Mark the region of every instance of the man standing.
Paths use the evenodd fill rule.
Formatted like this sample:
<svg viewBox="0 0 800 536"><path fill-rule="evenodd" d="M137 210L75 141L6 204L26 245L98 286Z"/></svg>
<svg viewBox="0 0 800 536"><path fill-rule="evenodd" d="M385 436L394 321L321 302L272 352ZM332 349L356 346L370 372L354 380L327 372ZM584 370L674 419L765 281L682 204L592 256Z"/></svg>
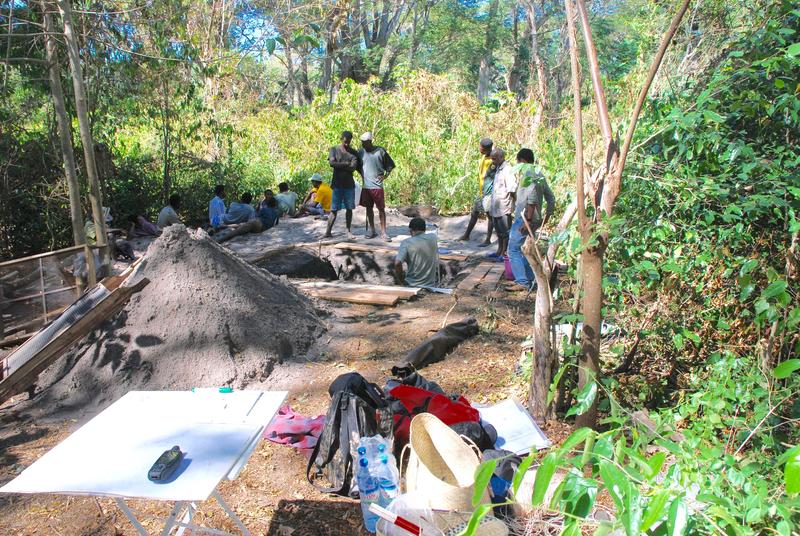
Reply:
<svg viewBox="0 0 800 536"><path fill-rule="evenodd" d="M226 214L226 209L224 201L225 194L224 185L218 184L215 188L215 197L209 202L209 222L211 226L216 228L220 226L222 217Z"/></svg>
<svg viewBox="0 0 800 536"><path fill-rule="evenodd" d="M496 169L488 214L493 220L494 227L498 236L498 245L497 252L489 256L499 262L503 261L507 249L512 216L514 210L517 185L516 176L512 167L505 159L505 152L499 148L494 148L491 153L492 162Z"/></svg>
<svg viewBox="0 0 800 536"><path fill-rule="evenodd" d="M168 206L163 207L159 214L156 225L161 229L163 229L168 226L181 223L177 213L181 205L181 197L177 194L172 194L169 198Z"/></svg>
<svg viewBox="0 0 800 536"><path fill-rule="evenodd" d="M278 211L280 216L287 215L292 218L296 213L296 206L298 197L296 193L289 190L289 185L285 182L281 182L278 186L279 192L275 197L278 204Z"/></svg>
<svg viewBox="0 0 800 536"><path fill-rule="evenodd" d="M331 231L336 219L338 211L342 209L346 210L346 218L347 238L352 241L356 237L351 233L352 212L355 207L355 184L353 176L354 172L360 168L360 164L357 152L351 148L352 132L344 131L341 137L341 144L330 149L328 160L330 165L333 169L333 174L331 185L333 192L331 207L331 214L329 218L325 237L332 237Z"/></svg>
<svg viewBox="0 0 800 536"><path fill-rule="evenodd" d="M534 233L546 223L552 216L555 204L555 198L552 191L540 170L534 164L534 154L530 149L524 148L518 152L516 170L519 178L515 214L515 220L511 228L508 249L509 260L513 271L515 282L508 290L531 290L535 280L533 271L527 259L521 249L528 235L528 230L525 224L526 219ZM542 217L542 206L544 200L548 204L544 217Z"/></svg>
<svg viewBox="0 0 800 536"><path fill-rule="evenodd" d="M492 191L495 172L490 156L493 146L493 141L487 137L480 140L479 146L480 158L478 164L478 190L479 194L476 198L473 205L468 226L465 232L458 240L468 241L471 233L477 223L479 216L485 213L487 214L487 233L484 241L478 247L486 247L490 245L493 228L493 219L488 215L487 208Z"/></svg>
<svg viewBox="0 0 800 536"><path fill-rule="evenodd" d="M417 217L410 220L409 226L411 237L406 239L401 242L395 261L395 275L397 283L415 287L433 287L437 285L439 272L438 253L438 244L436 235L426 233L426 223L424 219ZM407 272L403 272L403 262L407 264Z"/></svg>
<svg viewBox="0 0 800 536"><path fill-rule="evenodd" d="M381 236L383 240L388 242L392 239L387 235L386 225L384 181L395 167L395 163L384 148L373 144L373 137L371 132L366 132L360 137L362 147L358 153L361 163L361 170L364 186L361 192L360 204L366 208L366 212L369 231L367 238L372 238L376 236L373 207L377 207L381 230Z"/></svg>

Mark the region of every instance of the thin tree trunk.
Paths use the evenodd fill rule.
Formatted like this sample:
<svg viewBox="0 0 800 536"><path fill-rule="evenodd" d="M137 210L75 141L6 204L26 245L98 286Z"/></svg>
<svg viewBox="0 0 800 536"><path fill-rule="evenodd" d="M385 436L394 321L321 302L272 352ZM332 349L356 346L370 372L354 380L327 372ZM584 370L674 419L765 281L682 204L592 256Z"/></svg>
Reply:
<svg viewBox="0 0 800 536"><path fill-rule="evenodd" d="M102 207L102 196L95 159L94 146L88 114L87 104L77 37L74 32L72 9L70 0L57 0L64 27L64 34L72 76L76 110L81 140L83 147L86 171L90 186L90 191L89 195L96 232L96 243L100 247L102 264L110 270L111 263L110 252L107 240L106 227Z"/></svg>
<svg viewBox="0 0 800 536"><path fill-rule="evenodd" d="M495 45L497 32L496 23L496 19L499 6L499 0L492 0L489 10L489 14L486 26L486 35L484 51L480 62L478 78L477 98L481 104L485 103L488 98L490 90L491 72L493 65L493 50Z"/></svg>
<svg viewBox="0 0 800 536"><path fill-rule="evenodd" d="M54 31L54 25L46 3L41 1L45 31L45 39L46 55L49 67L50 88L57 122L58 134L62 154L65 176L67 181L70 205L70 213L74 245L82 245L86 243L81 206L80 189L70 127L71 122L67 114L61 79L57 49L57 43L53 35Z"/></svg>
<svg viewBox="0 0 800 536"><path fill-rule="evenodd" d="M534 0L526 0L524 4L528 25L531 44L531 79L529 83L531 97L539 102L530 128L535 138L537 134L545 112L549 106L549 95L546 76L545 64L540 54L539 48L538 29ZM536 80L534 84L533 76L534 72Z"/></svg>
<svg viewBox="0 0 800 536"><path fill-rule="evenodd" d="M171 146L170 101L168 79L165 78L163 82L162 130L163 142L163 170L162 193L162 199L165 204L167 202L170 194L172 181L170 169L171 157Z"/></svg>

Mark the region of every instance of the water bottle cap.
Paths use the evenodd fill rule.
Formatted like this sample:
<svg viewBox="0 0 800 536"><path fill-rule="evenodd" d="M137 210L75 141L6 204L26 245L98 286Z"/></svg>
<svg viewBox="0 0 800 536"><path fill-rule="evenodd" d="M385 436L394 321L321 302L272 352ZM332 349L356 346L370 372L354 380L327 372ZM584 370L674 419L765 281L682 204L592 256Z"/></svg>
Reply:
<svg viewBox="0 0 800 536"><path fill-rule="evenodd" d="M357 450L358 454L362 456L366 454L366 447L362 446L359 446Z"/></svg>
<svg viewBox="0 0 800 536"><path fill-rule="evenodd" d="M367 459L362 457L361 459L360 457L359 463L361 467L367 467L368 465L368 461Z"/></svg>
<svg viewBox="0 0 800 536"><path fill-rule="evenodd" d="M382 455L380 459L381 463L386 464L388 463L388 456L386 455Z"/></svg>
<svg viewBox="0 0 800 536"><path fill-rule="evenodd" d="M385 444L382 443L378 445L378 451L381 453L385 452L386 447Z"/></svg>

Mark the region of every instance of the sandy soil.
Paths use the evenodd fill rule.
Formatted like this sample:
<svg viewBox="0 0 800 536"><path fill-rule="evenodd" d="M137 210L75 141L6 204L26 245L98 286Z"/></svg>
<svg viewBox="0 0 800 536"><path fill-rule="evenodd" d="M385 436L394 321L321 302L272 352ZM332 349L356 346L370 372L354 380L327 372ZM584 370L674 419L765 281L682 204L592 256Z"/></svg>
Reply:
<svg viewBox="0 0 800 536"><path fill-rule="evenodd" d="M498 291L459 294L454 308L454 296L428 294L391 308L317 302L319 314L327 329L315 360L295 360L278 365L264 382L250 384L248 388L290 390L289 404L297 411L311 416L326 412L328 401L327 386L338 375L355 369L374 382L384 384L392 364L446 321L455 321L469 315L478 317L481 333L461 345L443 361L421 371L450 392L459 392L476 403L492 403L511 396L524 400L526 388L514 373L522 342L530 331L532 300L522 295ZM238 479L221 485L221 493L254 534L307 536L368 534L362 528L358 502L322 495L305 481L305 458L293 449L263 441ZM134 529L110 499L79 498L58 496L0 496L0 534L56 534L135 535ZM0 482L7 482L80 425L82 421L41 422L20 416L13 407L25 394L0 410ZM270 248L300 240L317 239L324 233L324 222L308 219L291 221L261 235L242 237L231 241L230 248L243 256L257 255ZM440 220L443 246L467 253L486 250L474 248L486 227L481 223L472 243L449 242L462 231L463 219ZM200 512L210 526L235 531L219 508L210 503ZM133 507L140 513L165 515L168 508L134 500ZM390 218L390 233L397 235L407 229L407 218L395 213ZM544 430L555 442L564 437L568 429L559 423L548 423ZM339 221L333 232L344 233ZM148 528L155 533L156 525L152 522Z"/></svg>

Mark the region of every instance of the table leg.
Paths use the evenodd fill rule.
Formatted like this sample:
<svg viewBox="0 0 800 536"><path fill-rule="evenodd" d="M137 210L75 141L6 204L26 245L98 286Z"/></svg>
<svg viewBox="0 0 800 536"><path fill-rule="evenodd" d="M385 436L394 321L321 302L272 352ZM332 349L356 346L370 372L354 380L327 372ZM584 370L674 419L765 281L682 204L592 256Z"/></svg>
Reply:
<svg viewBox="0 0 800 536"><path fill-rule="evenodd" d="M123 499L119 497L115 499L118 506L123 512L137 531L140 536L149 536L146 530L138 521L133 513Z"/></svg>
<svg viewBox="0 0 800 536"><path fill-rule="evenodd" d="M161 536L168 536L172 529L176 523L177 517L184 507L185 503L184 501L178 501L173 508L165 522L165 526L161 533Z"/></svg>
<svg viewBox="0 0 800 536"><path fill-rule="evenodd" d="M235 513L223 500L216 489L212 494L222 508L226 513L235 523L238 527L244 536L252 536L248 529L246 527L241 520Z"/></svg>

